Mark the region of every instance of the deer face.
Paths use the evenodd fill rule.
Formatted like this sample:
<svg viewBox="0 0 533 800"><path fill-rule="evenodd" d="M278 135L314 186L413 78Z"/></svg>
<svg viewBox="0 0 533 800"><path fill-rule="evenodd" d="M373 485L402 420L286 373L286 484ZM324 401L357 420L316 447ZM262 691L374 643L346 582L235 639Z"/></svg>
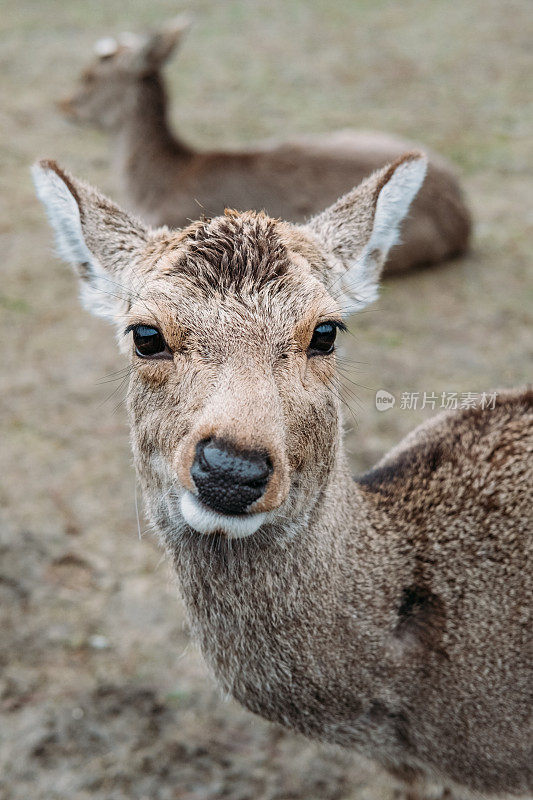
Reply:
<svg viewBox="0 0 533 800"><path fill-rule="evenodd" d="M425 175L425 159L413 155L378 173L323 214L301 228L252 212L231 212L173 234L166 229L150 231L87 186L69 177L54 165L43 161L35 173L37 188L56 230L61 254L79 267L84 302L100 315L110 317L118 327L121 345L132 363L128 401L135 459L151 518L173 535L189 531L238 537L254 534L259 528L277 530L310 509L335 472L339 443L339 405L335 388L335 334L342 324L342 314L372 300L377 275L397 232L397 228Z"/></svg>
<svg viewBox="0 0 533 800"><path fill-rule="evenodd" d="M159 71L175 49L190 24L183 16L169 22L160 30L149 36L140 36L124 33L116 39L107 37L95 43L95 57L82 73L72 94L59 101L57 105L67 118L77 122L93 125L104 130L111 131L118 129L136 101L139 88L144 79L158 79Z"/></svg>
<svg viewBox="0 0 533 800"><path fill-rule="evenodd" d="M119 127L131 100L138 78L127 69L127 59L123 59L124 53L117 50L113 53L99 57L84 70L72 94L60 100L57 105L67 118L76 122L93 125L103 130L112 131Z"/></svg>
<svg viewBox="0 0 533 800"><path fill-rule="evenodd" d="M337 328L341 326L341 310L300 251L301 238L288 227L261 214L229 215L196 225L164 242L148 274L158 276L132 305L125 320L132 372L128 401L138 463L147 487L157 482L188 523L203 534L223 530L232 537L252 533L268 519L273 519L297 486L299 497L290 502L303 501L301 486L318 488L334 455L338 434L338 404L334 384L334 344ZM310 419L315 427L309 436Z"/></svg>

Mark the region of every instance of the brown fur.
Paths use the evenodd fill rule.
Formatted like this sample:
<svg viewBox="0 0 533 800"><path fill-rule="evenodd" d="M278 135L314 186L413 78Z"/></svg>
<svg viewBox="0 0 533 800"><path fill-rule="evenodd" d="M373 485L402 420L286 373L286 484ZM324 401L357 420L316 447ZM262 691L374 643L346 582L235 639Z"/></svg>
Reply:
<svg viewBox="0 0 533 800"><path fill-rule="evenodd" d="M145 230L92 190L49 163L42 165L42 185L60 175L80 207L82 235L98 262L84 276L93 285L102 266L122 292L102 300L120 328L137 321L159 326L174 357L158 361L136 359L128 340L121 339L133 366L127 398L134 455L149 515L175 566L194 635L220 685L250 710L311 737L355 748L405 777L428 776L481 793L522 795L533 789L531 741L531 586L533 451L533 392L501 392L494 410L443 413L415 431L367 475L352 481L342 443L340 405L335 388L335 356L310 357L306 350L317 322L340 317L340 300L327 289L332 277L361 268L375 274L386 255L379 244L365 259L377 206L397 176L417 169L422 157L413 154L375 175L306 227L297 228L250 212L193 224L183 232ZM271 454L274 466L273 484L255 509L272 514L255 534L240 540L196 533L181 516L179 500L185 486L194 491L189 472L196 443L207 435L221 436L244 448L262 448ZM72 223L54 215L53 201L40 189L60 238Z"/></svg>
<svg viewBox="0 0 533 800"><path fill-rule="evenodd" d="M316 137L304 137L286 142L272 142L242 151L199 152L172 135L167 122L167 99L160 68L180 38L183 30L182 20L137 43L118 44L115 52L96 59L82 74L79 86L70 98L63 100L60 107L70 118L102 127L113 134L115 167L123 185L124 195L132 209L152 224L179 227L196 218L201 209L209 216L222 213L224 207L264 209L272 216L300 222L330 203L369 174L413 147L412 143L382 133L347 131ZM435 263L462 253L468 245L471 227L470 216L452 167L440 157L432 156L426 182L415 202L403 232L402 244L394 249L385 266L385 273L399 272L422 265ZM160 46L162 36L166 37L166 47Z"/></svg>

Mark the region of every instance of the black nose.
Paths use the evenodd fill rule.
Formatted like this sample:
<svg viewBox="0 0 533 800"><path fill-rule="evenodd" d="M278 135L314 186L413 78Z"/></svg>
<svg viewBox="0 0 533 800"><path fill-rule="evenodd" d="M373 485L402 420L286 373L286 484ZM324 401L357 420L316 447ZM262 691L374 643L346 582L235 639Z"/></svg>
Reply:
<svg viewBox="0 0 533 800"><path fill-rule="evenodd" d="M217 512L225 514L240 514L245 512L249 506L263 495L273 470L271 460L265 453L239 450L228 442L214 438L210 438L197 443L195 460L191 468L191 476L198 490L199 499L207 506Z"/></svg>

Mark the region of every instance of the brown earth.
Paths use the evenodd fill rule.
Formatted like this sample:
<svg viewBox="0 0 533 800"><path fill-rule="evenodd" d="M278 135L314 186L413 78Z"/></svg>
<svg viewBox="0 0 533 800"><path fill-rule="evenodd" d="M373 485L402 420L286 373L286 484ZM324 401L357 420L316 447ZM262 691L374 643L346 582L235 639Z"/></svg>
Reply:
<svg viewBox="0 0 533 800"><path fill-rule="evenodd" d="M0 22L1 159L2 163L0 312L2 325L0 492L0 799L5 800L142 800L275 800L389 800L403 796L383 773L351 754L322 748L260 721L219 695L187 634L173 580L143 520L137 525L134 482L122 399L121 366L110 330L78 309L74 279L53 256L50 233L29 181L28 166L37 156L50 156L114 194L103 136L71 127L54 112L53 101L68 89L97 37L125 29L141 30L181 10L168 0L142 4L4 0ZM402 410L401 392L465 392L521 384L532 377L532 107L530 99L532 20L530 0L390 1L381 0L201 1L194 4L198 19L177 61L169 68L174 120L192 141L208 146L349 126L393 131L428 144L458 163L476 218L475 240L469 257L388 283L377 306L353 320L344 352L349 443L356 471L367 467L432 410ZM383 414L374 409L374 392L383 387L397 396L396 408Z"/></svg>

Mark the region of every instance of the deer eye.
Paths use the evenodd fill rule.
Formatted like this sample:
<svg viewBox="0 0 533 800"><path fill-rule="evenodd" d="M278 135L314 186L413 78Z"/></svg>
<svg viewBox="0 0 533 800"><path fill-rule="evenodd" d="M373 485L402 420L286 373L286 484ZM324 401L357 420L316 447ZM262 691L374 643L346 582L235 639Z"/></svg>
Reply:
<svg viewBox="0 0 533 800"><path fill-rule="evenodd" d="M138 324L131 327L136 354L142 358L171 358L172 356L162 335L158 329L152 327Z"/></svg>
<svg viewBox="0 0 533 800"><path fill-rule="evenodd" d="M334 351L334 346L338 325L332 322L325 322L318 325L314 330L312 338L308 348L308 356L319 355L327 355Z"/></svg>

